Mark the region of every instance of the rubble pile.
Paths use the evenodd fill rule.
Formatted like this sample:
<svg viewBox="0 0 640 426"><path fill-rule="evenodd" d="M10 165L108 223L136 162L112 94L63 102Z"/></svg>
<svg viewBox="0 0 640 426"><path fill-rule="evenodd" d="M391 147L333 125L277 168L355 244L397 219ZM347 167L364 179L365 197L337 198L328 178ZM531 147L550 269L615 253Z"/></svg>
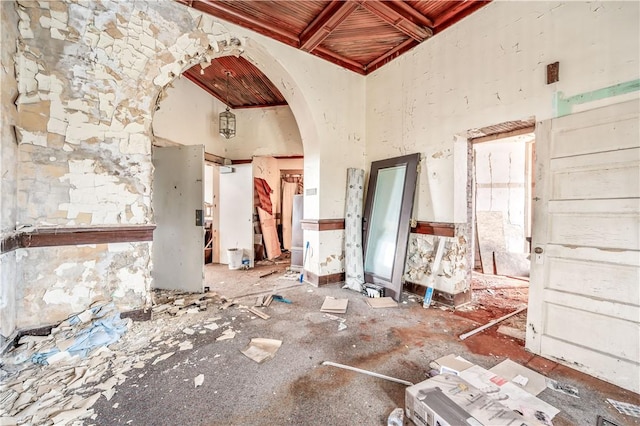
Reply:
<svg viewBox="0 0 640 426"><path fill-rule="evenodd" d="M97 304L86 311L71 317L52 329L49 335L43 336L24 335L18 339L16 346L0 357L0 425L80 425L97 416L91 407L102 397L111 400L119 386L129 377L144 375L144 367L162 362L178 351L191 349L193 345L189 337L196 333L201 334L214 332L226 338L232 338L231 322L217 323L222 318L209 315L203 311L212 308L225 309L235 303L212 292L201 294L189 294L171 291L155 291L151 321L134 322L129 319L122 319L112 303Z"/></svg>

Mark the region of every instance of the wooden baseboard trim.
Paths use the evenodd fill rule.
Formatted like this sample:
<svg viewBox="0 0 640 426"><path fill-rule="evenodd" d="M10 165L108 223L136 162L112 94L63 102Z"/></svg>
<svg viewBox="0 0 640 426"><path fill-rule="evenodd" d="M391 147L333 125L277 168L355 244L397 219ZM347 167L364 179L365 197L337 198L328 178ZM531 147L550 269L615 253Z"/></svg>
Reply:
<svg viewBox="0 0 640 426"><path fill-rule="evenodd" d="M50 247L89 244L97 244L152 241L155 225L140 225L136 226L98 227L68 227L42 228L31 231L22 232L3 238L0 245L0 252L4 253L21 248Z"/></svg>
<svg viewBox="0 0 640 426"><path fill-rule="evenodd" d="M345 219L341 218L339 219L305 219L301 220L301 226L303 230L317 231L340 230L345 230Z"/></svg>
<svg viewBox="0 0 640 426"><path fill-rule="evenodd" d="M453 294L439 290L434 290L432 297L432 301L451 307L457 307L471 302L472 298L472 291L470 289L464 292ZM408 292L419 296L424 297L426 290L425 286L415 283L406 281L403 286L403 289Z"/></svg>
<svg viewBox="0 0 640 426"><path fill-rule="evenodd" d="M418 221L415 227L411 227L411 233L440 236L447 237L453 237L455 234L455 225L451 223L425 222Z"/></svg>
<svg viewBox="0 0 640 426"><path fill-rule="evenodd" d="M317 287L341 282L344 282L345 278L345 273L338 273L326 275L319 276L311 272L304 270L304 281Z"/></svg>

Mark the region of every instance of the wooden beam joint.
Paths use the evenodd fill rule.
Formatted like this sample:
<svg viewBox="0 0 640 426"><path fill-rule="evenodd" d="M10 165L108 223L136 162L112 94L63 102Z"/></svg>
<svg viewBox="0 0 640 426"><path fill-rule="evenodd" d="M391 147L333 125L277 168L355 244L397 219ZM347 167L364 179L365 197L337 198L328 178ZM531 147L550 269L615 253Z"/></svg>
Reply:
<svg viewBox="0 0 640 426"><path fill-rule="evenodd" d="M422 42L433 35L433 32L429 25L430 21L406 3L399 2L366 1L361 0L360 5L367 10L405 34L418 42Z"/></svg>
<svg viewBox="0 0 640 426"><path fill-rule="evenodd" d="M358 3L350 0L345 1L332 1L303 31L300 36L300 49L310 52L326 39L350 14L358 8Z"/></svg>

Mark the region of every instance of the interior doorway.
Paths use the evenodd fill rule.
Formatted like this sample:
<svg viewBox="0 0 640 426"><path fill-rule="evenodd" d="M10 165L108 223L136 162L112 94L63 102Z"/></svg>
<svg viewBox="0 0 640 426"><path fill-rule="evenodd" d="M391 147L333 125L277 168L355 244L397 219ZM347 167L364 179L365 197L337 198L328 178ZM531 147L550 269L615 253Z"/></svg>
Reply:
<svg viewBox="0 0 640 426"><path fill-rule="evenodd" d="M521 135L481 142L472 141L473 156L472 169L473 213L473 227L475 239L474 262L474 270L489 275L525 278L529 277L532 210L531 202L533 194L533 169L532 165L535 143L534 133L526 133Z"/></svg>

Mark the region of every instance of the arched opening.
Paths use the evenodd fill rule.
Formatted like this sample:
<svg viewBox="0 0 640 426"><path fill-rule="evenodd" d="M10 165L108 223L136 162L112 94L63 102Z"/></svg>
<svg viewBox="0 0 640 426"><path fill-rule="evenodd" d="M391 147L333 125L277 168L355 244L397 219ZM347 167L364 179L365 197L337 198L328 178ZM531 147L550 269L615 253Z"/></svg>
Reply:
<svg viewBox="0 0 640 426"><path fill-rule="evenodd" d="M258 252L269 258L275 257L269 247L277 244L278 249L291 250L291 222L287 230L284 219L291 220L292 204L290 199L283 202L287 180L291 181L290 175L304 175L306 166L303 157L307 143L317 139L305 100L291 75L267 52L258 44L248 39L243 45L215 56L211 61L231 54L241 55L263 72L281 91L289 105L266 108L236 109L238 131L235 138L227 140L218 134L218 115L227 105L182 76L186 70L203 62L201 56L181 66L182 72L159 92L152 121L154 172L152 195L155 220L158 225L154 237L153 257L154 261L153 287L201 292L211 279L206 279L204 283L200 277L211 276L210 270L200 276L197 266L210 262L227 264L235 270L241 260L252 268ZM264 221L254 201L254 180L271 181L273 209L268 218L282 226L272 231L277 243L263 235ZM163 158L157 154L161 151L183 152ZM195 206L177 209L187 199ZM199 149L202 161L194 159ZM181 271L191 271L187 279ZM301 184L296 192L302 196ZM170 175L160 179L160 174ZM179 175L186 178L180 182Z"/></svg>

